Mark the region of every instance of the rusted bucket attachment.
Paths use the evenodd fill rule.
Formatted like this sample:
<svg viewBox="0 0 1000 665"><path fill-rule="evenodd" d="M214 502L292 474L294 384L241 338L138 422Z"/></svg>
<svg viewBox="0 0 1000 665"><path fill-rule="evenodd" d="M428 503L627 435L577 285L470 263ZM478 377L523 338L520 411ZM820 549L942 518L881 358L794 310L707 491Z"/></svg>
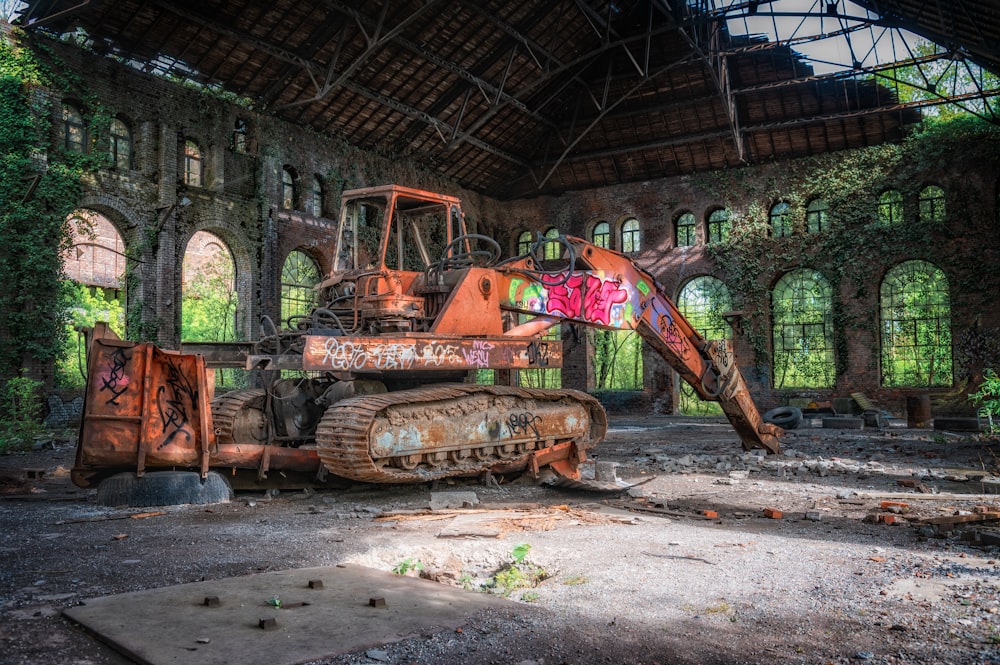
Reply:
<svg viewBox="0 0 1000 665"><path fill-rule="evenodd" d="M210 408L214 384L213 371L206 369L202 356L177 354L162 350L152 345L109 339L96 339L91 343L88 361L88 381L76 460L72 474L73 482L82 487L91 486L110 470L119 471L132 468L141 477L147 466L198 468L203 478L208 474L210 456L215 443Z"/></svg>

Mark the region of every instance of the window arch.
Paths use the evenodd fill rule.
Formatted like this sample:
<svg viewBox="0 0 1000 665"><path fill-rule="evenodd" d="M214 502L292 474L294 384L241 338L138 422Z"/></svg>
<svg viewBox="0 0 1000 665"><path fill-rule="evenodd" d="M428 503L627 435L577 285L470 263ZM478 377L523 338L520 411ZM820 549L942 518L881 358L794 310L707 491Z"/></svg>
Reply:
<svg viewBox="0 0 1000 665"><path fill-rule="evenodd" d="M77 107L68 102L63 102L62 107L63 135L64 148L69 152L82 153L86 153L87 143L87 130L85 121L81 112Z"/></svg>
<svg viewBox="0 0 1000 665"><path fill-rule="evenodd" d="M289 327L294 326L295 321L289 322L289 318L307 315L315 304L315 292L313 288L320 280L320 273L319 266L313 258L301 250L293 250L286 258L283 265L281 275L280 315L282 324Z"/></svg>
<svg viewBox="0 0 1000 665"><path fill-rule="evenodd" d="M186 140L184 145L183 168L183 181L185 185L196 187L203 187L203 159L201 151L197 143L192 140Z"/></svg>
<svg viewBox="0 0 1000 665"><path fill-rule="evenodd" d="M806 229L807 233L819 233L829 229L830 218L829 209L829 204L821 198L811 200L807 207L806 216Z"/></svg>
<svg viewBox="0 0 1000 665"><path fill-rule="evenodd" d="M809 269L799 269L784 275L775 285L772 294L774 365L774 384L776 388L827 388L833 386L835 379L832 314L832 288L828 280L819 272Z"/></svg>
<svg viewBox="0 0 1000 665"><path fill-rule="evenodd" d="M595 224L591 234L591 240L593 244L603 248L610 248L610 240L611 236L610 223L602 221Z"/></svg>
<svg viewBox="0 0 1000 665"><path fill-rule="evenodd" d="M789 202L781 201L771 207L770 212L771 235L775 238L792 236L793 231L793 226Z"/></svg>
<svg viewBox="0 0 1000 665"><path fill-rule="evenodd" d="M878 205L878 220L881 225L886 226L890 226L903 222L903 198L901 193L897 190L890 189L885 191L880 195Z"/></svg>
<svg viewBox="0 0 1000 665"><path fill-rule="evenodd" d="M129 126L122 120L114 117L111 121L109 131L109 156L113 167L122 170L128 170L132 168L132 145L131 132Z"/></svg>
<svg viewBox="0 0 1000 665"><path fill-rule="evenodd" d="M289 166L282 167L282 207L289 210L294 209L296 202L296 176L294 170Z"/></svg>
<svg viewBox="0 0 1000 665"><path fill-rule="evenodd" d="M634 218L629 218L623 222L620 233L621 239L621 251L625 253L639 252L641 248L641 231L639 221Z"/></svg>
<svg viewBox="0 0 1000 665"><path fill-rule="evenodd" d="M318 176L314 176L310 182L310 211L313 216L318 217L323 216L323 189L321 180Z"/></svg>
<svg viewBox="0 0 1000 665"><path fill-rule="evenodd" d="M530 253L533 242L532 232L527 230L520 233L517 240L517 254L520 256Z"/></svg>
<svg viewBox="0 0 1000 665"><path fill-rule="evenodd" d="M725 242L728 238L731 227L728 210L722 209L717 209L710 213L707 223L707 243L720 243Z"/></svg>
<svg viewBox="0 0 1000 665"><path fill-rule="evenodd" d="M940 187L935 185L928 185L921 190L918 199L918 206L919 218L921 222L936 223L944 222L946 214L946 199L944 190Z"/></svg>
<svg viewBox="0 0 1000 665"><path fill-rule="evenodd" d="M679 293L677 305L680 312L703 337L715 340L732 338L732 330L723 317L724 313L732 310L732 299L729 290L723 281L715 277L707 275L693 278L686 283Z"/></svg>
<svg viewBox="0 0 1000 665"><path fill-rule="evenodd" d="M696 245L696 220L694 214L687 212L683 212L677 219L675 223L675 247L687 247Z"/></svg>
<svg viewBox="0 0 1000 665"><path fill-rule="evenodd" d="M561 252L561 245L557 242L547 242L544 247L544 252L543 259L548 260L559 259ZM545 239L554 240L560 236L559 230L555 227L551 227L544 233Z"/></svg>
<svg viewBox="0 0 1000 665"><path fill-rule="evenodd" d="M882 367L883 384L887 386L933 386L952 385L952 368L949 285L945 273L928 261L912 260L901 263L888 271L880 288Z"/></svg>
<svg viewBox="0 0 1000 665"><path fill-rule="evenodd" d="M721 280L712 276L700 276L689 280L678 294L677 305L680 312L704 338L714 340L732 339L732 329L722 316L732 309L732 300L729 290ZM679 381L678 406L680 413L687 415L722 415L722 410L716 402L701 399L695 390L685 381Z"/></svg>

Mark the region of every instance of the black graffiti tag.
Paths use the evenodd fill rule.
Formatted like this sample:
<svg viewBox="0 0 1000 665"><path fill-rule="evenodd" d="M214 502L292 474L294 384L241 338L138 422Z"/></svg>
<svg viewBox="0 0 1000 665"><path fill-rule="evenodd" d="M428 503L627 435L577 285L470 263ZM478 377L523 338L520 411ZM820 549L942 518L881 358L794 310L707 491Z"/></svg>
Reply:
<svg viewBox="0 0 1000 665"><path fill-rule="evenodd" d="M130 358L122 348L117 348L109 357L107 368L107 375L102 378L102 382L99 392L103 392L107 390L111 392L111 396L105 403L117 406L121 404L116 400L122 395L127 392L128 386L128 381L122 382L126 377L127 364Z"/></svg>
<svg viewBox="0 0 1000 665"><path fill-rule="evenodd" d="M532 341L529 345L527 351L529 360L529 364L544 367L549 365L550 355L549 344L545 342Z"/></svg>
<svg viewBox="0 0 1000 665"><path fill-rule="evenodd" d="M197 400L197 392L188 379L168 357L164 359L167 367L166 385L160 385L157 390L157 405L162 425L162 431L167 435L157 447L158 451L170 444L178 434L183 434L188 442L191 438L191 434L186 428L189 422L188 404L195 404Z"/></svg>
<svg viewBox="0 0 1000 665"><path fill-rule="evenodd" d="M526 434L530 431L536 437L540 436L535 423L541 421L541 417L529 412L525 412L520 414L510 414L507 425L511 434Z"/></svg>

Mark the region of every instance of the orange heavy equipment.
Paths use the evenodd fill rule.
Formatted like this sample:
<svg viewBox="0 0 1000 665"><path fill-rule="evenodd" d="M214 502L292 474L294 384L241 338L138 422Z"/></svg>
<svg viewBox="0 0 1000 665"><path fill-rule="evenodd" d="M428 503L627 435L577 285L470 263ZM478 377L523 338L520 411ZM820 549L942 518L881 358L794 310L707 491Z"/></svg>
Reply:
<svg viewBox="0 0 1000 665"><path fill-rule="evenodd" d="M727 344L704 340L681 315L654 278L623 255L574 237L540 238L530 253L502 261L500 246L488 237L468 233L458 198L393 185L347 191L343 194L333 269L316 288L318 307L279 326L265 317L259 340L252 344L198 348L198 353L173 353L144 344L97 338L91 345L85 410L73 478L83 487L115 473L129 471L138 474L159 469L222 470L260 482L273 470L285 477L304 472L319 482L330 476L380 483L418 482L497 470L550 468L565 479L577 479L587 451L602 440L607 426L604 410L594 398L582 392L469 383L474 370L497 369L498 383L510 383L517 370L561 367L562 343L542 336L560 322L604 329L633 329L706 399L718 400L745 446L778 452L781 429L762 421ZM213 399L212 365L252 369L254 388L228 392ZM561 245L556 267L538 258L549 241Z"/></svg>

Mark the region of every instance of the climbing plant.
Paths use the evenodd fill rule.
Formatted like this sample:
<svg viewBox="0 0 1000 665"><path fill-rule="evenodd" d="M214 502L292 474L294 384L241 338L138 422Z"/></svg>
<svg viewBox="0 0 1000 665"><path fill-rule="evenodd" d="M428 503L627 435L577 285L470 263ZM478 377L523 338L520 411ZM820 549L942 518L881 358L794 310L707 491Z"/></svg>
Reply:
<svg viewBox="0 0 1000 665"><path fill-rule="evenodd" d="M0 38L0 248L0 336L5 342L0 349L0 377L12 377L22 369L52 362L58 355L66 338L65 327L68 294L62 283L60 252L69 244L69 231L66 219L81 196L81 176L94 166L87 156L62 153L50 144L49 122L51 106L41 87L54 85L50 73L31 52L14 41L20 34L12 30L12 39Z"/></svg>
<svg viewBox="0 0 1000 665"><path fill-rule="evenodd" d="M800 159L795 164L767 165L699 175L692 179L695 185L722 201L730 212L731 230L727 238L705 247L718 266L718 274L742 302L735 305L743 311L743 334L753 350L757 370L766 376L773 361L770 333L770 297L774 281L792 270L804 267L822 274L830 283L835 295L831 310L837 375L846 373L847 331L864 331L877 341L879 320L871 310L885 266L906 259L920 259L936 263L942 261L941 246L950 246L958 256L964 243L974 243L977 230L987 232L992 226L988 207L977 204L983 198L973 179L950 177L945 184L948 204L942 215L920 215L916 204L930 174L949 173L959 158L964 164L995 163L1000 139L1000 127L967 115L927 123L902 142L849 150ZM939 266L948 274L955 292L983 295L997 291L998 276L957 263ZM889 188L902 193L904 222L887 226L879 223L879 196ZM776 200L787 201L791 236L772 238L768 207ZM827 216L821 228L808 223L809 204L819 196L827 207ZM998 258L980 244L980 265L995 265ZM879 363L875 353L870 363Z"/></svg>

